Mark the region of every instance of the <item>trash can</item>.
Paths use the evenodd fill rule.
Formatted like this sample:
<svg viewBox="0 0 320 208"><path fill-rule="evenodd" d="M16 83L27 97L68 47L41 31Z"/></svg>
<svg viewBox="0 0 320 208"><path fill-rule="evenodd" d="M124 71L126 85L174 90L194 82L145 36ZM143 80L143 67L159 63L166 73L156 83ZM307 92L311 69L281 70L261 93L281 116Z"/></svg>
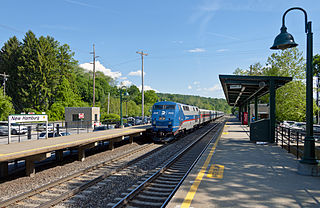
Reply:
<svg viewBox="0 0 320 208"><path fill-rule="evenodd" d="M270 134L270 119L260 119L262 120L255 121L251 123L250 124L250 141L253 142L259 141L260 142L272 142L272 140Z"/></svg>

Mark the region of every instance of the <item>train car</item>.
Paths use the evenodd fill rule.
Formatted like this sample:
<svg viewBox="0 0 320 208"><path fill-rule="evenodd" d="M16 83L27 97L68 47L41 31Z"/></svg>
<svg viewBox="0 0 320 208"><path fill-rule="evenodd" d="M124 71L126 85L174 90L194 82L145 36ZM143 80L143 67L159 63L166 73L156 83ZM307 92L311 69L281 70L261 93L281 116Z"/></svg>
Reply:
<svg viewBox="0 0 320 208"><path fill-rule="evenodd" d="M214 111L210 110L199 109L198 107L174 102L166 101L162 101L154 104L152 110L152 115L151 119L152 127L154 135L154 141L169 141L173 139L178 134L196 128L205 123L209 122L217 118Z"/></svg>

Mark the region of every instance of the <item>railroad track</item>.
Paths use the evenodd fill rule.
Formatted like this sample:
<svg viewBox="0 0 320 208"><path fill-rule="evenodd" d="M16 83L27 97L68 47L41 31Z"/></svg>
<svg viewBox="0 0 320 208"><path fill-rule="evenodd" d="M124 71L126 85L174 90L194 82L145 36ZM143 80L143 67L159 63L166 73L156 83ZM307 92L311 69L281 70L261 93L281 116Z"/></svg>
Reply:
<svg viewBox="0 0 320 208"><path fill-rule="evenodd" d="M210 143L219 136L223 126L224 121L218 123L181 151L178 153L169 161L161 167L157 169L155 173L149 177L119 201L116 203L109 203L108 206L113 208L126 207L165 207L184 180Z"/></svg>
<svg viewBox="0 0 320 208"><path fill-rule="evenodd" d="M153 144L149 144L142 147L129 152L115 159L109 160L104 162L97 165L92 166L81 171L73 174L67 177L63 178L51 183L9 199L0 203L0 207L24 207L28 206L37 207L51 207L63 201L84 190L89 187L94 185L108 177L135 163L161 149L166 146L161 146L155 149L155 147L160 145ZM128 161L128 158L136 158L132 160Z"/></svg>

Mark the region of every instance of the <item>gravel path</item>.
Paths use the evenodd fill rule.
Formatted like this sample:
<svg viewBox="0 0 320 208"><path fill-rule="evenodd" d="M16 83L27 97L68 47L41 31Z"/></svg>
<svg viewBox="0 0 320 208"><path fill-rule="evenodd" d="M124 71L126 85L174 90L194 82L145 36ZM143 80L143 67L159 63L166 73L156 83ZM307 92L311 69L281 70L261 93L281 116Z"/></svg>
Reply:
<svg viewBox="0 0 320 208"><path fill-rule="evenodd" d="M165 162L171 157L186 146L186 144L194 140L194 137L198 136L203 133L214 124L210 124L205 127L198 130L170 144L166 147L145 159L135 164L127 170L122 171L116 175L110 177L92 187L64 202L58 205L57 207L106 207L110 203L117 202L116 198L121 198L123 193L129 192L128 189L135 185L139 183L139 181L151 174L158 167Z"/></svg>
<svg viewBox="0 0 320 208"><path fill-rule="evenodd" d="M68 157L62 167L58 165L51 168L45 169L40 171L36 169L36 174L33 178L25 176L9 181L4 182L0 184L0 201L2 201L39 187L57 180L77 172L86 168L117 157L135 149L140 148L142 144L132 143L134 144L125 144L116 148L112 151L109 150L86 157L85 161L81 162L73 159L77 156Z"/></svg>

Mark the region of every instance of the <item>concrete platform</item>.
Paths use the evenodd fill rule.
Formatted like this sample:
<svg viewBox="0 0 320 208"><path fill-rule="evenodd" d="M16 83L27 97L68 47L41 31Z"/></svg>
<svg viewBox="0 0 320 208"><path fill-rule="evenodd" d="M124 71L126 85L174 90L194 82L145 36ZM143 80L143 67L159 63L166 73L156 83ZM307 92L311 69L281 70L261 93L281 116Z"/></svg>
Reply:
<svg viewBox="0 0 320 208"><path fill-rule="evenodd" d="M26 173L30 176L34 175L34 167L33 162L43 160L51 156L51 152L54 151L57 159L62 160L63 154L63 150L69 148L73 148L78 150L79 160L83 161L85 157L85 150L96 146L98 142L107 141L109 142L109 148L113 149L114 142L122 141L124 137L129 136L131 143L134 136L137 136L145 132L152 127L149 125L142 125L140 126L136 126L120 129L116 129L79 134L75 134L67 136L50 138L46 139L25 141L25 142L5 144L0 145L0 176L7 176L8 166L8 162L16 160L26 160Z"/></svg>
<svg viewBox="0 0 320 208"><path fill-rule="evenodd" d="M167 206L169 208L192 207L197 208L210 207L316 207L320 207L320 177L304 176L297 174L298 161L295 157L279 146L274 144L260 145L249 142L248 129L243 127L235 118L231 118L226 124L219 141L210 145L202 157Z"/></svg>

